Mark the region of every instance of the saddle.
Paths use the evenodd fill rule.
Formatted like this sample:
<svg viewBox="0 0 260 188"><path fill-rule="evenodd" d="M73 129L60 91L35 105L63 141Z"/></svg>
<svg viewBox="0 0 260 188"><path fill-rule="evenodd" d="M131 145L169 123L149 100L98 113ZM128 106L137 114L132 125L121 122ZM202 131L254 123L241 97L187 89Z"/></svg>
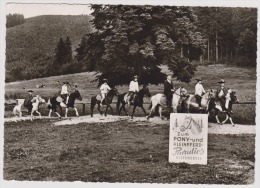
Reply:
<svg viewBox="0 0 260 188"><path fill-rule="evenodd" d="M101 101L101 97L102 98L100 94L99 94L97 95L96 96L96 100Z"/></svg>
<svg viewBox="0 0 260 188"><path fill-rule="evenodd" d="M60 102L64 101L63 100L61 96L57 96L59 97L56 97L56 101L60 103Z"/></svg>
<svg viewBox="0 0 260 188"><path fill-rule="evenodd" d="M127 104L127 101L129 97L128 94L130 93L126 93L124 97L124 100Z"/></svg>

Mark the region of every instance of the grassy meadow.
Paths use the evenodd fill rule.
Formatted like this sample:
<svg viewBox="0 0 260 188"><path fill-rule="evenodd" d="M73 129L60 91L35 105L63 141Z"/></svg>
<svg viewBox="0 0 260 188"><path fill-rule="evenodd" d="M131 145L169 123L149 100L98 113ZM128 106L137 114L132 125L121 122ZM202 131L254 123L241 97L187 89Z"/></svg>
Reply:
<svg viewBox="0 0 260 188"><path fill-rule="evenodd" d="M31 121L11 122L5 123L4 136L4 180L33 181L73 181L96 182L116 182L149 183L210 184L250 184L254 182L255 142L255 135L221 135L209 134L208 139L208 165L191 165L184 163L168 163L169 133L169 123L151 126L150 122L130 122L122 121L107 123L83 123L75 125L65 125L55 126L53 119Z"/></svg>
<svg viewBox="0 0 260 188"><path fill-rule="evenodd" d="M195 79L199 75L203 80L203 85L206 90L213 88L216 89L219 85L217 82L221 79L225 79L227 88L231 88L236 90L240 102L247 101L256 101L256 68L244 68L229 66L221 64L216 64L218 65L199 66L193 80L188 84L182 83L174 80L174 84L176 88L181 86L187 89L189 93L193 94L196 82ZM6 83L5 88L5 99L7 100L19 98L25 98L28 89L33 89L35 94L38 94L45 98L47 98L59 94L62 85L56 82L58 81L62 82L67 80L71 83L79 83L79 90L83 98L83 102L89 102L91 97L99 93L99 89L96 82L91 82L95 77L95 73L92 72L88 73L82 73L50 77L18 82ZM244 124L255 124L255 105L234 105L234 122ZM163 84L159 85L150 85L149 87L151 94L162 93L163 91ZM119 94L128 91L128 86L118 87ZM36 88L36 84L45 84L46 88ZM166 73L170 73L167 67L162 67L162 71ZM138 110L136 114L142 117L142 111ZM89 106L87 106L86 113L89 114ZM144 100L148 102L149 98ZM147 106L147 111L149 111ZM115 96L114 100L116 100Z"/></svg>

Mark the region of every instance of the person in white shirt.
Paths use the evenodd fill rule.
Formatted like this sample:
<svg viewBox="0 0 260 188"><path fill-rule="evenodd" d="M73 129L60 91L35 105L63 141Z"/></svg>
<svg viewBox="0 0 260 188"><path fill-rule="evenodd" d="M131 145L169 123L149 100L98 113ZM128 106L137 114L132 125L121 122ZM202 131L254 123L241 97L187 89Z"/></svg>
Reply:
<svg viewBox="0 0 260 188"><path fill-rule="evenodd" d="M101 94L101 106L103 101L106 97L107 95L107 94L111 89L107 83L108 82L107 79L103 79L103 83L100 88Z"/></svg>
<svg viewBox="0 0 260 188"><path fill-rule="evenodd" d="M69 82L65 81L67 82L63 82L63 85L61 89L61 98L62 98L64 103L67 104L68 102L69 94L68 87L70 86Z"/></svg>
<svg viewBox="0 0 260 188"><path fill-rule="evenodd" d="M131 102L133 99L135 94L139 92L138 77L139 76L135 75L133 80L130 82L128 95L127 99L129 100L127 100L129 107L131 103Z"/></svg>
<svg viewBox="0 0 260 188"><path fill-rule="evenodd" d="M200 83L202 82L201 78L198 78L197 76L196 81L197 79L197 84L195 86L195 95L197 102L199 105L200 108L201 106L201 100L204 93L205 95L205 91L202 84Z"/></svg>

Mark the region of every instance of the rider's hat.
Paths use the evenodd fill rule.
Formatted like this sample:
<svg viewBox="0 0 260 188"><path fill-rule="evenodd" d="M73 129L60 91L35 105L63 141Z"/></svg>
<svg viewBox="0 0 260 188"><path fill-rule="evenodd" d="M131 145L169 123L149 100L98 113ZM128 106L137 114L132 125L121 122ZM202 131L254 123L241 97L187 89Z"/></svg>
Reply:
<svg viewBox="0 0 260 188"><path fill-rule="evenodd" d="M64 84L68 84L70 83L66 81L64 82L62 83Z"/></svg>
<svg viewBox="0 0 260 188"><path fill-rule="evenodd" d="M103 82L108 82L108 80L107 79L103 79Z"/></svg>
<svg viewBox="0 0 260 188"><path fill-rule="evenodd" d="M134 78L138 78L137 74L136 76L135 74Z"/></svg>
<svg viewBox="0 0 260 188"><path fill-rule="evenodd" d="M196 79L197 81L201 81L203 80L199 77L197 77Z"/></svg>
<svg viewBox="0 0 260 188"><path fill-rule="evenodd" d="M34 92L32 90L28 90L27 92Z"/></svg>
<svg viewBox="0 0 260 188"><path fill-rule="evenodd" d="M222 79L217 83L225 83L225 81L226 80Z"/></svg>

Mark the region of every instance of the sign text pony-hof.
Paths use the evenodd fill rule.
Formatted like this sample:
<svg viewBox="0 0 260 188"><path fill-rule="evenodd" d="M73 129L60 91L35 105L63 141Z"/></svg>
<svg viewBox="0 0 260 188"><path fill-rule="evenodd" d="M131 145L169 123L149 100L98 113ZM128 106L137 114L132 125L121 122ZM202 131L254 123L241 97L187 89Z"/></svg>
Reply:
<svg viewBox="0 0 260 188"><path fill-rule="evenodd" d="M190 114L182 113L178 114L173 112L170 117L170 125L169 148L169 162L178 163L183 163L181 162L192 164L200 164L207 165L207 157L208 135L208 114Z"/></svg>

